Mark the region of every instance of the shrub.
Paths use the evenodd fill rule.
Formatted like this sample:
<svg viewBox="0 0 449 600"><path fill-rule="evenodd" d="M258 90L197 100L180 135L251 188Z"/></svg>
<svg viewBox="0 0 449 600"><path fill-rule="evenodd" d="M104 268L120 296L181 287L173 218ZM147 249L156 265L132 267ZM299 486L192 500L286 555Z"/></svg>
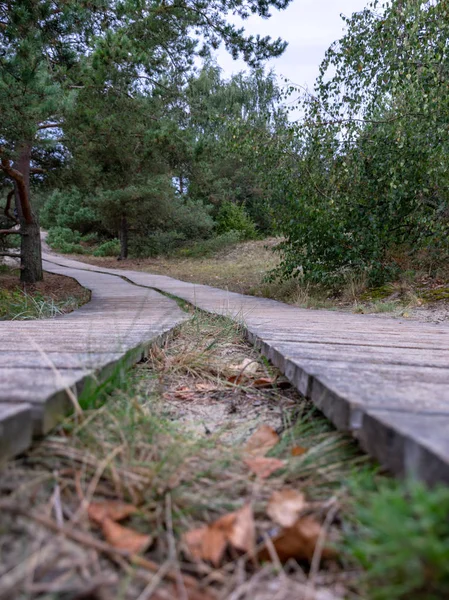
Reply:
<svg viewBox="0 0 449 600"><path fill-rule="evenodd" d="M185 234L175 231L157 231L147 236L140 236L132 238L129 243L130 255L137 257L153 257L162 254L168 254L178 247L186 238Z"/></svg>
<svg viewBox="0 0 449 600"><path fill-rule="evenodd" d="M48 228L52 228L57 226L76 230L82 233L87 233L93 229L97 229L101 227L92 199L75 188L67 190L55 190L46 200L40 212L40 219L43 227Z"/></svg>
<svg viewBox="0 0 449 600"><path fill-rule="evenodd" d="M74 231L68 228L58 226L49 229L47 238L47 242L51 248L60 252L65 253L84 254L84 248L80 245L81 235L78 231Z"/></svg>
<svg viewBox="0 0 449 600"><path fill-rule="evenodd" d="M213 255L242 241L242 236L241 232L235 231L230 231L217 236L216 236L206 240L198 241L180 248L176 253L177 255L187 257L198 258Z"/></svg>
<svg viewBox="0 0 449 600"><path fill-rule="evenodd" d="M98 257L117 256L120 252L120 242L118 239L114 239L105 242L98 246L93 253L94 256Z"/></svg>
<svg viewBox="0 0 449 600"><path fill-rule="evenodd" d="M346 536L346 543L351 555L361 564L365 571L362 583L366 588L366 597L375 600L435 600L449 597L449 488L441 487L430 490L420 483L411 483L386 482L378 489L367 494L366 490L356 495L355 514L355 523Z"/></svg>
<svg viewBox="0 0 449 600"><path fill-rule="evenodd" d="M216 220L217 226L217 233L222 234L233 231L241 233L241 239L253 239L257 237L255 225L246 212L243 206L229 202L223 203L218 212Z"/></svg>

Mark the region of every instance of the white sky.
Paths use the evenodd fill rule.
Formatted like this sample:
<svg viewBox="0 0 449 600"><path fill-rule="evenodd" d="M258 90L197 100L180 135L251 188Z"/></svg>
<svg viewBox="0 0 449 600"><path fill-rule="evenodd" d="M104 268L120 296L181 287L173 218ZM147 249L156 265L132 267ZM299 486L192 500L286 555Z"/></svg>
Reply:
<svg viewBox="0 0 449 600"><path fill-rule="evenodd" d="M342 36L344 24L340 17L341 12L347 16L364 9L368 4L369 0L294 0L285 11L272 10L272 17L268 20L257 17L251 17L245 21L239 21L235 20L236 24L241 22L247 32L253 34L269 35L274 39L280 37L289 43L285 53L279 58L270 60L267 64L268 69L273 67L277 74L286 78L298 85L305 85L311 90L318 73L318 69L326 51L331 43ZM245 69L244 61L234 61L224 49L220 48L217 54L218 63L222 68L226 77Z"/></svg>

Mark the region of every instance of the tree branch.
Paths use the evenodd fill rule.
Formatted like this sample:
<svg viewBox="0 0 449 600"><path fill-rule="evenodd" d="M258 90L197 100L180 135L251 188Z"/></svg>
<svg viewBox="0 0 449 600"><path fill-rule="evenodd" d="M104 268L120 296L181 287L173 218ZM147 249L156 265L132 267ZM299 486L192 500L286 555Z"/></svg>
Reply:
<svg viewBox="0 0 449 600"><path fill-rule="evenodd" d="M15 191L14 188L8 193L7 198L7 200L6 205L4 211L4 215L8 218L13 221L17 224L19 223L18 219L12 214L10 213L11 207L12 199L14 196Z"/></svg>
<svg viewBox="0 0 449 600"><path fill-rule="evenodd" d="M8 229L2 229L1 231L0 229L0 234L3 235L17 234L18 235L25 235L20 231L22 230Z"/></svg>
<svg viewBox="0 0 449 600"><path fill-rule="evenodd" d="M38 130L61 127L62 125L62 123L49 123L47 124L42 124L38 126Z"/></svg>
<svg viewBox="0 0 449 600"><path fill-rule="evenodd" d="M1 157L0 165L3 170L9 177L15 181L18 191L18 195L21 201L22 211L23 216L27 223L33 223L33 218L28 200L28 192L26 183L23 174L12 166L10 160L4 157ZM0 157L1 155L1 148L0 150Z"/></svg>

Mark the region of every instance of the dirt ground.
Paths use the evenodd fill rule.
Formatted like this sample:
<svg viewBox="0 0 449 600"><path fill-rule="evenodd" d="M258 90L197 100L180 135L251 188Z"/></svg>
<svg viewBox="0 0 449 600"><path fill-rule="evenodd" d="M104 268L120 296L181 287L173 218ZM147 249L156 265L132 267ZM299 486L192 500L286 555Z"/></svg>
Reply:
<svg viewBox="0 0 449 600"><path fill-rule="evenodd" d="M24 284L19 281L19 271L5 272L0 269L0 290L16 291L20 290L25 291L29 294L39 294L51 298L56 302L61 302L65 300L69 297L84 298L86 294L86 290L72 278L48 273L44 272L44 280L34 284Z"/></svg>

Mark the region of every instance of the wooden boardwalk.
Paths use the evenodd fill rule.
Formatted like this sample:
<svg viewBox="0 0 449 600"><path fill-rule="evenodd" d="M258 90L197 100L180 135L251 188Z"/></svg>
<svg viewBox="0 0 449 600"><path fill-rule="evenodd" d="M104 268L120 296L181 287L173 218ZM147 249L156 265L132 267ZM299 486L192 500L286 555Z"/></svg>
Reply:
<svg viewBox="0 0 449 600"><path fill-rule="evenodd" d="M103 277L123 292L112 300L107 292L79 311L55 322L67 324L83 321L82 313L93 315L91 307L94 303L102 321L96 342L94 331L90 330L89 340L82 335L76 346L81 353L83 344L90 340L95 348L104 348L103 332L108 331L112 339L111 325L120 331L132 332L129 348L142 332L141 328L130 328L129 314L135 314L136 308L127 296L130 284L122 278L132 282L136 300L143 289L152 294L159 290L177 296L206 311L227 316L243 323L249 340L259 346L264 354L289 378L299 391L309 397L339 429L351 431L364 449L397 474L414 476L431 483L438 481L449 483L449 327L445 326L326 311L304 310L271 300L241 295L210 287L183 282L164 276L125 270L102 269L54 255L47 255L46 269L56 273L76 275L79 282L89 288L87 276L99 281ZM170 300L155 294L154 304L167 311L165 330L183 318ZM58 325L53 325L53 333L42 334L42 344L50 351L50 342L62 345L60 352L65 352L63 328L57 338ZM5 330L12 325L22 327L24 331L42 328L42 321L31 323L5 323ZM155 327L156 311L141 323L150 328ZM11 329L7 339L20 347L20 339ZM109 315L108 306L116 310L115 316ZM0 384L0 401L5 397ZM69 369L79 368L74 363ZM122 318L128 323L122 326Z"/></svg>
<svg viewBox="0 0 449 600"><path fill-rule="evenodd" d="M72 277L92 292L92 300L74 313L46 320L0 322L0 461L12 456L28 448L33 435L42 435L51 430L61 418L70 412L88 380L93 378L101 380L111 374L114 367L121 360L136 362L141 359L147 347L159 337L187 318L174 301L150 289L135 286L118 277L45 263L45 270Z"/></svg>

